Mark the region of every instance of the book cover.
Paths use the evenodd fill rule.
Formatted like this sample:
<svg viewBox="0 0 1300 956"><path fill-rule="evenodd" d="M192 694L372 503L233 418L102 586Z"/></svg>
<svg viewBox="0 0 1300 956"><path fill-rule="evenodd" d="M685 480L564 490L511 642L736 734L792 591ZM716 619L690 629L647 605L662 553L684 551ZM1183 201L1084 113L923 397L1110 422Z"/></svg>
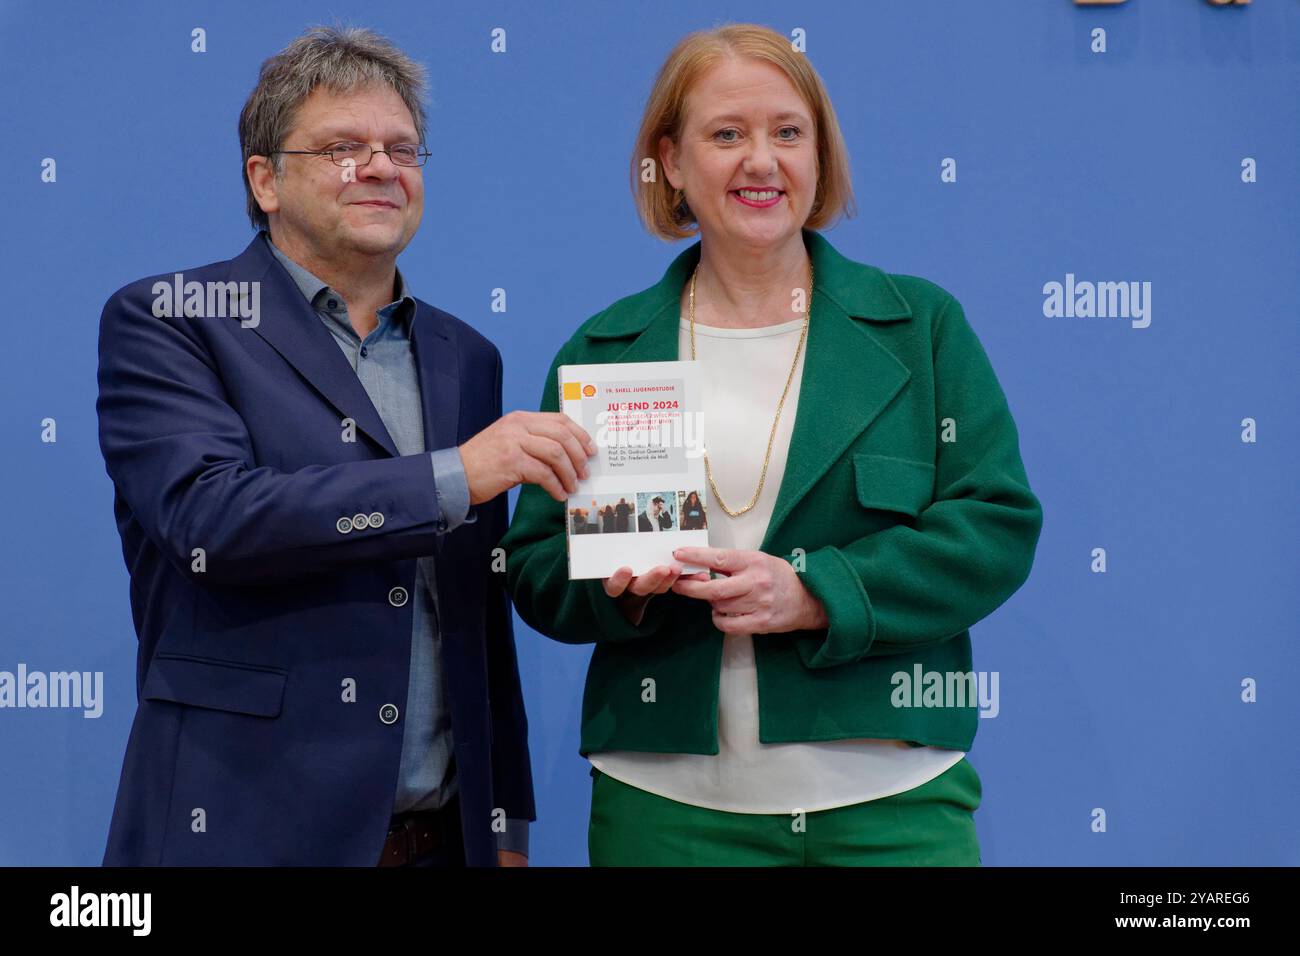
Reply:
<svg viewBox="0 0 1300 956"><path fill-rule="evenodd" d="M570 579L607 578L624 565L631 568L634 576L673 562L672 551L681 546L708 546L708 516L706 512L703 421L698 361L684 361L567 365L558 368L559 409L589 432L598 452L588 460L588 474L565 504ZM707 569L681 562L684 575Z"/></svg>

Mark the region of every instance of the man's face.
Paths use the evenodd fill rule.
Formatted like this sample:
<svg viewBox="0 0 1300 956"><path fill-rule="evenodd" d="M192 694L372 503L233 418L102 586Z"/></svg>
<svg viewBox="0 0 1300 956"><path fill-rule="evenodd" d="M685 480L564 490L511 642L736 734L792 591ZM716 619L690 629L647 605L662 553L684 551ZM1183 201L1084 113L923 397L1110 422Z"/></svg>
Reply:
<svg viewBox="0 0 1300 956"><path fill-rule="evenodd" d="M651 502L651 515L657 516L661 510L662 504L657 500Z"/></svg>
<svg viewBox="0 0 1300 956"><path fill-rule="evenodd" d="M375 153L367 165L351 168L336 166L327 156L283 155L283 176L269 184L274 194L268 212L278 239L304 247L322 259L337 260L356 255L395 256L405 248L421 223L423 204L422 168L393 165L387 153ZM303 103L282 149L323 149L342 142L365 142L378 149L419 141L411 114L398 93L385 86L364 88L347 94L317 87Z"/></svg>

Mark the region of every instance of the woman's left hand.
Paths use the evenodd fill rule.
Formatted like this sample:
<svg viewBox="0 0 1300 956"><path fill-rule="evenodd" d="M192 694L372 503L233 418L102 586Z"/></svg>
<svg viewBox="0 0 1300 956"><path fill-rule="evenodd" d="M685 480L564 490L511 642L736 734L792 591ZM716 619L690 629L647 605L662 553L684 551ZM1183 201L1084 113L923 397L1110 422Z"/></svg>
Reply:
<svg viewBox="0 0 1300 956"><path fill-rule="evenodd" d="M700 547L684 547L673 550L674 559L687 564L703 565L721 573L724 577L709 579L706 571L681 577L672 585L671 590L688 597L708 600L712 606L714 626L724 633L775 633L826 628L828 621L824 605L805 588L790 562L764 552Z"/></svg>

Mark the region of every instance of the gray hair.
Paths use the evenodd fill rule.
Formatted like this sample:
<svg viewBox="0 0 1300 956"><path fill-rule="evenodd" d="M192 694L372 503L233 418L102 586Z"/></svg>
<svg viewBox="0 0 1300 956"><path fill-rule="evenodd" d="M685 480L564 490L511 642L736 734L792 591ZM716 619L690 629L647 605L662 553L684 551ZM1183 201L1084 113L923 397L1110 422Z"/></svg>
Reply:
<svg viewBox="0 0 1300 956"><path fill-rule="evenodd" d="M256 201L247 176L247 159L255 155L270 156L277 180L283 173L283 156L271 155L281 148L294 125L299 107L318 86L340 93L350 93L360 89L387 85L401 97L411 114L420 143L425 141L426 117L423 102L427 71L385 38L365 28L315 26L262 64L257 85L244 104L238 124L242 158L241 168L246 194L248 216L255 230L269 228L269 220Z"/></svg>

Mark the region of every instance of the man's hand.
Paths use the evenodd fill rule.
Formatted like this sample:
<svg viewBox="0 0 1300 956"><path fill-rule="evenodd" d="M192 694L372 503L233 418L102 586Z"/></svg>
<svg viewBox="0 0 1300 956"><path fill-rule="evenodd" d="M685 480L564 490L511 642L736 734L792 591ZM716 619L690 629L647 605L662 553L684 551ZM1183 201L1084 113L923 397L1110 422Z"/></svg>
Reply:
<svg viewBox="0 0 1300 956"><path fill-rule="evenodd" d="M488 501L512 487L525 482L541 485L554 499L562 502L577 490L577 481L587 477L586 459L596 453L596 446L584 428L562 413L512 411L478 433L459 448L470 493L470 505Z"/></svg>
<svg viewBox="0 0 1300 956"><path fill-rule="evenodd" d="M683 571L683 567L675 562L667 566L657 566L641 575L634 577L629 566L620 567L611 577L602 580L606 593L615 600L626 619L634 625L639 625L646 606L653 595L666 593L677 582ZM708 579L707 571L681 579Z"/></svg>
<svg viewBox="0 0 1300 956"><path fill-rule="evenodd" d="M514 851L502 850L497 850L498 866L503 867L528 867L528 858L522 854Z"/></svg>
<svg viewBox="0 0 1300 956"><path fill-rule="evenodd" d="M699 547L683 547L674 550L674 557L686 562L707 566L723 574L720 578L709 580L706 575L696 575L676 581L670 589L685 596L709 601L712 607L714 626L724 633L758 634L820 629L828 626L828 619L823 605L806 588L789 562L763 552Z"/></svg>

